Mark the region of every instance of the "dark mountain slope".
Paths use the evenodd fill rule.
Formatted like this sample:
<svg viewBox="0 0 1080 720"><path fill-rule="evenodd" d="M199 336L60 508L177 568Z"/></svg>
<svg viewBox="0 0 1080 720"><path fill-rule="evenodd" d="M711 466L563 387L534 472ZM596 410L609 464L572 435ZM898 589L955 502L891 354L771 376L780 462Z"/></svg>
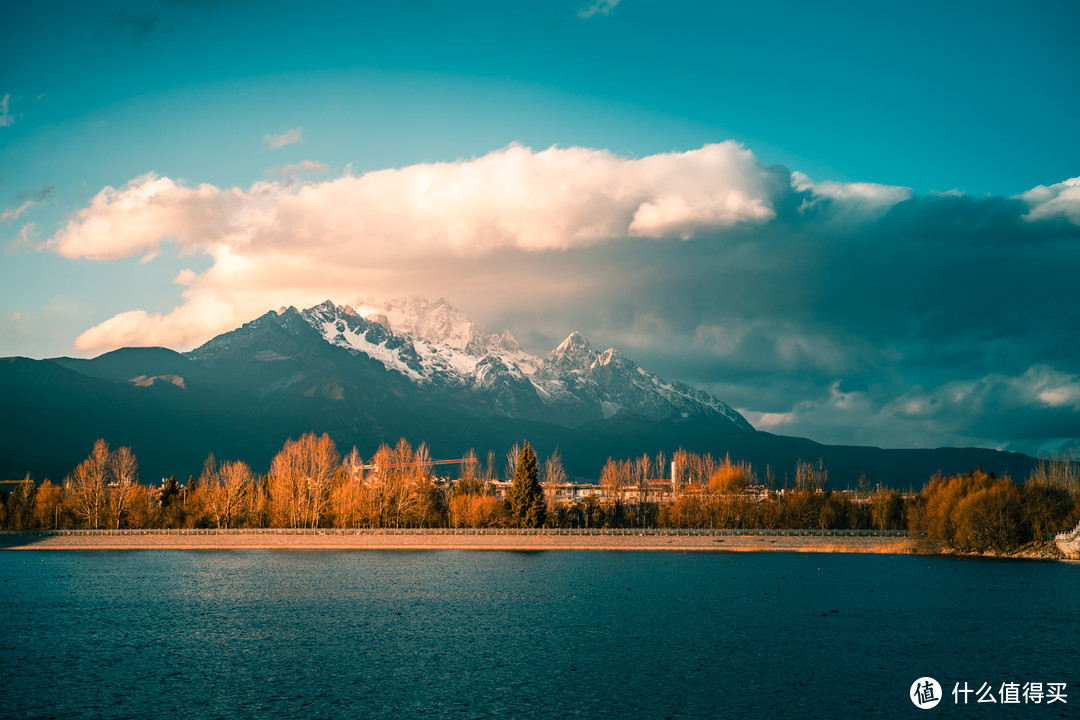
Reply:
<svg viewBox="0 0 1080 720"><path fill-rule="evenodd" d="M368 458L380 444L406 437L415 445L426 441L435 457L459 457L471 447L482 456L493 449L500 461L511 444L527 438L543 456L559 447L570 476L595 480L607 458L631 457L663 449L669 457L678 448L750 460L762 474L768 465L781 483L800 459L826 462L834 488L853 485L863 471L871 482L901 487L920 486L935 472L958 473L978 467L1024 479L1036 461L1023 455L979 449L889 450L866 447L830 446L756 431L714 398L679 384L664 384L616 351L593 352L584 339L574 335L544 360L539 372L548 388L566 394L563 407L573 407L575 388L585 395L582 407L619 398L619 407L606 417L579 418L570 425L511 416L534 387L520 369L508 370L514 360L489 352L477 359L469 384L491 377L515 382L472 391L464 382L411 377L356 348L327 340L326 327L364 328L368 338L382 337L381 350L413 347L420 359L440 352L429 343L400 339L381 326L335 315L341 310L326 304L310 311L271 312L184 355L160 348L126 348L89 360L66 358L42 361L14 358L0 359L0 478L15 479L27 473L60 481L87 454L96 438L132 447L139 460L143 482L157 482L162 476L197 474L209 451L221 459L241 459L263 472L286 439L308 432L328 432L344 453L354 445ZM673 417L670 407L703 408L702 412ZM444 369L466 356L450 347Z"/></svg>

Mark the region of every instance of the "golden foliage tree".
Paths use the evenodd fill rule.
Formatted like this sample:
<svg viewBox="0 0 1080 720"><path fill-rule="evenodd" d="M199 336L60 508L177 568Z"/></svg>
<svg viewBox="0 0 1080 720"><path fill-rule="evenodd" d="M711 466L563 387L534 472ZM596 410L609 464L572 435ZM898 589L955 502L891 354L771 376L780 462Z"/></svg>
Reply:
<svg viewBox="0 0 1080 720"><path fill-rule="evenodd" d="M249 496L255 486L256 478L250 467L246 463L239 461L229 461L216 468L208 478L202 482L205 506L212 520L218 528L236 527L242 520L249 503Z"/></svg>
<svg viewBox="0 0 1080 720"><path fill-rule="evenodd" d="M110 471L110 453L108 443L103 439L97 439L89 456L76 467L69 479L69 493L76 516L90 529L99 529L106 509L106 494Z"/></svg>
<svg viewBox="0 0 1080 720"><path fill-rule="evenodd" d="M327 434L319 436L308 433L295 440L289 439L271 463L268 487L271 520L283 527L318 527L326 512L330 496L331 483L340 464L340 457L334 443Z"/></svg>
<svg viewBox="0 0 1080 720"><path fill-rule="evenodd" d="M63 494L61 488L46 479L37 489L34 498L33 513L36 526L43 529L56 529L60 527L61 517L63 506Z"/></svg>
<svg viewBox="0 0 1080 720"><path fill-rule="evenodd" d="M137 460L129 447L120 447L109 455L109 467L112 482L107 495L110 520L115 529L119 529L122 521L137 493Z"/></svg>

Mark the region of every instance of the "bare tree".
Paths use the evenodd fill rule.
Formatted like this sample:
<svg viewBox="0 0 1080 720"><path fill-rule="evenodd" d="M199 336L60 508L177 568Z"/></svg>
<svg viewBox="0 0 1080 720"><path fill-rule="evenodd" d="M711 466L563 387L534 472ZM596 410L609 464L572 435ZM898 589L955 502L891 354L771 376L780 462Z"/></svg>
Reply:
<svg viewBox="0 0 1080 720"><path fill-rule="evenodd" d="M1032 472L1029 479L1034 484L1060 488L1074 495L1080 492L1080 462L1067 455L1063 456L1042 457L1036 467Z"/></svg>
<svg viewBox="0 0 1080 720"><path fill-rule="evenodd" d="M516 442L507 453L506 456L506 471L504 476L508 481L513 479L516 472L521 452L521 446Z"/></svg>
<svg viewBox="0 0 1080 720"><path fill-rule="evenodd" d="M10 529L19 530L30 529L34 521L34 508L36 492L35 486L31 477L28 473L21 482L17 483L7 500L6 508L7 512L6 527ZM0 517L2 517L4 506L0 502Z"/></svg>
<svg viewBox="0 0 1080 720"><path fill-rule="evenodd" d="M316 436L309 432L297 440L288 440L272 462L270 474L270 491L273 518L289 527L318 527L329 501L330 487L335 474L340 466L340 458L335 445L328 435Z"/></svg>
<svg viewBox="0 0 1080 720"><path fill-rule="evenodd" d="M617 461L609 458L601 472L600 483L606 502L610 507L612 520L616 523L620 521L626 501L627 495L631 487L631 478L632 474L630 461Z"/></svg>
<svg viewBox="0 0 1080 720"><path fill-rule="evenodd" d="M207 507L218 528L229 528L237 524L248 502L248 496L255 484L255 476L248 465L240 461L224 462L207 483L203 485Z"/></svg>
<svg viewBox="0 0 1080 720"><path fill-rule="evenodd" d="M542 484L547 504L547 517L550 523L558 518L558 504L557 500L558 488L567 481L567 475L561 460L560 452L557 448L546 460L542 472Z"/></svg>
<svg viewBox="0 0 1080 720"><path fill-rule="evenodd" d="M800 459L796 464L795 477L796 489L800 491L813 492L824 492L828 486L828 472L821 458L816 465Z"/></svg>
<svg viewBox="0 0 1080 720"><path fill-rule="evenodd" d="M33 514L38 527L58 529L63 497L61 488L55 485L50 480L45 480L35 493Z"/></svg>
<svg viewBox="0 0 1080 720"><path fill-rule="evenodd" d="M90 529L96 529L100 527L106 500L106 490L110 475L110 454L108 443L103 439L98 439L88 457L75 468L69 480L69 491L76 515L82 519Z"/></svg>
<svg viewBox="0 0 1080 720"><path fill-rule="evenodd" d="M486 458L486 462L481 472L480 479L485 485L489 485L498 479L498 475L496 467L496 453L492 450L488 450Z"/></svg>
<svg viewBox="0 0 1080 720"><path fill-rule="evenodd" d="M664 480L667 476L669 472L666 459L666 455L663 450L659 450L656 454L653 461L657 480ZM664 504L668 499L668 493L664 490L670 487L670 482L662 482L657 484L657 499L660 504Z"/></svg>
<svg viewBox="0 0 1080 720"><path fill-rule="evenodd" d="M336 527L358 527L362 521L363 517L365 472L365 464L355 445L342 461L342 476L340 482L336 483L331 494L331 511Z"/></svg>
<svg viewBox="0 0 1080 720"><path fill-rule="evenodd" d="M136 494L137 472L137 460L129 447L123 446L110 454L110 464L112 480L110 491L108 495L108 507L114 528L119 529L124 514L128 509Z"/></svg>
<svg viewBox="0 0 1080 720"><path fill-rule="evenodd" d="M650 478L652 467L652 460L648 454L643 454L637 460L631 469L633 474L633 482L635 486L636 494L635 501L638 520L639 525L644 526L646 507L649 500Z"/></svg>

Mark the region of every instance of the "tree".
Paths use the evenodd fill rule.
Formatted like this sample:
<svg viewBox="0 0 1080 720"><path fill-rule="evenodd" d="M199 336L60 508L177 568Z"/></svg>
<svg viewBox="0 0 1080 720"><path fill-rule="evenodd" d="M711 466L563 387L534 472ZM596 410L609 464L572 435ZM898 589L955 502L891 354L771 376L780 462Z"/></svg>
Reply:
<svg viewBox="0 0 1080 720"><path fill-rule="evenodd" d="M558 496L558 488L567 481L567 474L561 460L561 456L557 448L546 460L544 464L542 485L544 489L547 506L547 513L549 522L556 522L559 513Z"/></svg>
<svg viewBox="0 0 1080 720"><path fill-rule="evenodd" d="M88 528L96 530L100 527L106 499L106 492L110 471L110 454L108 443L103 439L97 439L89 456L75 468L69 480L70 494L76 515L83 520Z"/></svg>
<svg viewBox="0 0 1080 720"><path fill-rule="evenodd" d="M167 509L172 503L174 499L180 495L181 489L175 475L171 475L169 479L164 483L161 489L159 499L160 505L162 509Z"/></svg>
<svg viewBox="0 0 1080 720"><path fill-rule="evenodd" d="M816 465L801 459L797 461L795 472L795 480L796 490L803 492L825 492L828 487L828 471L825 466L823 460L819 459Z"/></svg>
<svg viewBox="0 0 1080 720"><path fill-rule="evenodd" d="M882 489L873 495L871 502L871 515L874 526L879 530L896 529L902 527L904 502L900 492L894 489Z"/></svg>
<svg viewBox="0 0 1080 720"><path fill-rule="evenodd" d="M532 448L526 441L520 451L514 475L513 483L507 493L505 503L512 524L521 527L537 528L542 527L546 519L546 505L542 486L540 485L537 458Z"/></svg>
<svg viewBox="0 0 1080 720"><path fill-rule="evenodd" d="M114 528L119 529L124 514L128 509L135 496L137 479L137 460L129 447L121 447L110 454L110 467L113 482L111 490L108 495L108 507Z"/></svg>
<svg viewBox="0 0 1080 720"><path fill-rule="evenodd" d="M218 528L228 528L234 526L240 518L247 503L248 495L255 483L255 476L248 465L240 461L224 462L203 485L207 508Z"/></svg>
<svg viewBox="0 0 1080 720"><path fill-rule="evenodd" d="M746 493L749 487L755 480L751 466L748 461L740 461L732 462L730 456L726 456L710 477L708 486L710 493L721 495L741 495Z"/></svg>
<svg viewBox="0 0 1080 720"><path fill-rule="evenodd" d="M355 445L342 461L342 467L339 473L340 481L335 482L331 497L331 506L335 527L359 527L363 513L364 502L365 463Z"/></svg>
<svg viewBox="0 0 1080 720"><path fill-rule="evenodd" d="M340 465L340 457L334 443L327 434L316 436L312 433L308 433L295 440L289 439L271 463L269 490L273 519L287 527L318 527L329 502L331 482Z"/></svg>
<svg viewBox="0 0 1080 720"><path fill-rule="evenodd" d="M521 446L515 443L507 453L506 456L506 468L505 475L508 479L513 477L516 474L519 463L522 450Z"/></svg>
<svg viewBox="0 0 1080 720"><path fill-rule="evenodd" d="M35 494L33 512L37 527L57 529L59 526L63 496L60 488L46 478Z"/></svg>
<svg viewBox="0 0 1080 720"><path fill-rule="evenodd" d="M9 529L18 530L30 529L34 521L33 516L33 509L36 493L35 484L28 473L22 482L17 484L15 488L6 500L7 517L3 526Z"/></svg>
<svg viewBox="0 0 1080 720"><path fill-rule="evenodd" d="M626 503L626 494L630 492L632 471L630 465L630 461L624 460L615 460L609 459L604 465L604 470L600 471L600 486L604 491L604 497L611 506L609 521L617 525L622 518L623 507Z"/></svg>

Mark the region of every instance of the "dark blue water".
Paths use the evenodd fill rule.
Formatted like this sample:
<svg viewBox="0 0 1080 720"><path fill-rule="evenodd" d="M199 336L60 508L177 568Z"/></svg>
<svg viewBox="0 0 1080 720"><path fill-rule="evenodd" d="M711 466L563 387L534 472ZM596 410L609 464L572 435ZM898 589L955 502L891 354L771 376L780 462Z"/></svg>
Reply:
<svg viewBox="0 0 1080 720"><path fill-rule="evenodd" d="M299 552L245 551L0 552L1 717L512 718L929 717L1079 717L1080 566L1054 563L856 555L557 552ZM976 686L1009 682L1067 682L1068 704L956 706L950 693L955 682ZM923 675L938 679L947 697L935 710L920 710L906 698L912 682Z"/></svg>

